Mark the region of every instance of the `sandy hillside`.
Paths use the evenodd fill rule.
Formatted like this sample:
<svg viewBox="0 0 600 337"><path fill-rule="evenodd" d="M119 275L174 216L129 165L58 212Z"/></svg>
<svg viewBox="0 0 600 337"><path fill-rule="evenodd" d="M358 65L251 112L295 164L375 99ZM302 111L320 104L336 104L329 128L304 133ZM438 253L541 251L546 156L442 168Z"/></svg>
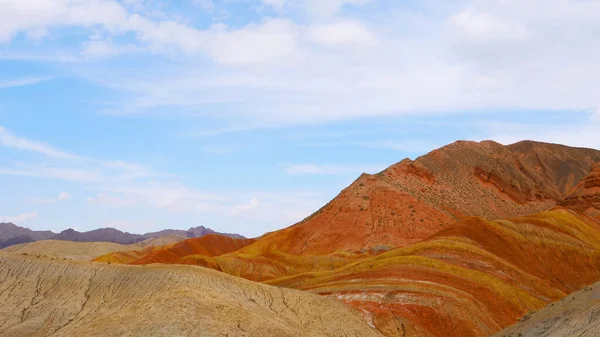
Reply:
<svg viewBox="0 0 600 337"><path fill-rule="evenodd" d="M527 315L521 319L521 322L502 331L494 335L494 337L506 337L510 336L533 337L564 337L568 336L587 337L595 337L600 336L600 284L595 284L565 298L559 302L553 303L540 311Z"/></svg>
<svg viewBox="0 0 600 337"><path fill-rule="evenodd" d="M378 332L369 326L361 315L340 302L295 290L278 288L248 281L207 269L190 266L130 266L68 261L0 253L0 336L230 336L379 336Z"/></svg>
<svg viewBox="0 0 600 337"><path fill-rule="evenodd" d="M150 239L130 245L125 245L107 242L75 242L55 240L46 240L33 242L11 246L0 251L5 252L18 254L43 255L50 257L56 257L82 261L89 261L100 255L116 252L122 252L140 248L141 247L148 247L161 246L175 243L181 241L184 237L174 236L169 236L154 239Z"/></svg>

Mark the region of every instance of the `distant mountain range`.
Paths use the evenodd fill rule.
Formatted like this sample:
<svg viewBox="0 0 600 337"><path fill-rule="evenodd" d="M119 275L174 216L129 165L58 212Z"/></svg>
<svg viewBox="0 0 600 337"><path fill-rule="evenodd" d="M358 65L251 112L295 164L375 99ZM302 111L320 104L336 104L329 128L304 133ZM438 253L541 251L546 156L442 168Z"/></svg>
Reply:
<svg viewBox="0 0 600 337"><path fill-rule="evenodd" d="M71 228L63 231L57 234L51 231L33 231L27 228L21 227L11 223L0 223L0 249L19 244L43 240L57 240L79 242L109 242L123 244L132 244L149 239L167 236L182 236L188 238L194 238L203 236L209 234L220 234L234 238L245 238L239 234L219 233L203 226L196 227L185 230L178 230L170 229L143 234L133 234L125 232L112 228L106 228L98 229L86 232L79 232Z"/></svg>

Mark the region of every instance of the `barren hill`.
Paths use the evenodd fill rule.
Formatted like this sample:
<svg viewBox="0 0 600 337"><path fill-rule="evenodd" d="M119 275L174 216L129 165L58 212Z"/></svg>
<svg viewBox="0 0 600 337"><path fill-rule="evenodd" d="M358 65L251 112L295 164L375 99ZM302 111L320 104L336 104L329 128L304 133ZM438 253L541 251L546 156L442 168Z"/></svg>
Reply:
<svg viewBox="0 0 600 337"><path fill-rule="evenodd" d="M106 242L71 242L56 240L43 240L34 242L11 246L0 251L2 252L27 255L42 255L50 257L58 257L73 260L88 261L92 260L96 256L113 252L127 250L132 248L131 246Z"/></svg>
<svg viewBox="0 0 600 337"><path fill-rule="evenodd" d="M359 313L336 301L299 291L278 288L251 282L207 269L189 266L128 266L83 262L62 261L0 253L0 330L5 337L36 336L305 336L380 336L376 330L368 326Z"/></svg>
<svg viewBox="0 0 600 337"><path fill-rule="evenodd" d="M397 247L420 241L451 225L461 216L480 216L490 219L494 219L526 215L549 209L566 196L566 191L570 190L587 174L594 163L600 161L600 151L527 141L507 146L490 141L476 142L459 141L431 152L413 161L406 159L375 175L364 174L320 210L303 221L286 229L267 234L242 251L254 254L267 251L275 251L293 254L319 255L342 251L364 250L379 246Z"/></svg>

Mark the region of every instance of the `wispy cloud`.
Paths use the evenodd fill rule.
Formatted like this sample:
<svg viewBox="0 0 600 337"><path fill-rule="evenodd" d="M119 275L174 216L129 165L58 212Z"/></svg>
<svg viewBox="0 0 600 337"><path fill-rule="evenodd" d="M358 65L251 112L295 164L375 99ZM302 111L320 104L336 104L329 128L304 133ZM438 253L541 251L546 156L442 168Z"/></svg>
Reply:
<svg viewBox="0 0 600 337"><path fill-rule="evenodd" d="M34 163L26 164L25 165L21 164L10 167L0 167L0 175L8 175L17 176L34 177L55 179L68 181L83 182L96 182L101 180L100 175L96 172L79 168L67 167L51 167L39 165Z"/></svg>
<svg viewBox="0 0 600 337"><path fill-rule="evenodd" d="M107 193L100 193L95 196L87 198L87 202L92 204L96 204L105 206L116 207L134 207L139 205L139 202L135 198L123 196L117 196Z"/></svg>
<svg viewBox="0 0 600 337"><path fill-rule="evenodd" d="M3 89L15 87L20 87L34 85L51 80L53 78L51 77L36 77L34 78L28 78L16 79L4 80L0 79L0 89Z"/></svg>
<svg viewBox="0 0 600 337"><path fill-rule="evenodd" d="M38 216L37 212L34 212L30 213L22 214L15 216L0 216L0 222L11 223L17 224L18 225L26 223L37 218Z"/></svg>
<svg viewBox="0 0 600 337"><path fill-rule="evenodd" d="M0 174L46 177L50 177L59 179L79 181L94 181L100 179L103 173L114 175L117 174L133 178L143 178L158 175L156 172L152 172L147 168L141 165L126 162L119 160L113 160L111 161L84 156L61 150L46 143L15 135L0 125L0 146L37 153L50 158L58 160L58 164L52 165L51 166L38 164L21 165L10 168L0 168Z"/></svg>
<svg viewBox="0 0 600 337"><path fill-rule="evenodd" d="M298 164L296 165L290 165L285 168L286 173L290 175L328 175L349 174L372 173L379 172L386 167L382 165L356 166L352 165L328 165L306 164Z"/></svg>
<svg viewBox="0 0 600 337"><path fill-rule="evenodd" d="M433 143L435 142L408 140L404 141L384 140L379 141L367 141L360 144L361 146L369 148L376 148L385 149L410 153L425 153L430 151L441 146L441 144Z"/></svg>
<svg viewBox="0 0 600 337"><path fill-rule="evenodd" d="M32 140L23 137L19 137L11 133L0 125L0 145L17 149L35 152L48 156L53 157L65 159L80 159L80 157L57 149L45 143Z"/></svg>
<svg viewBox="0 0 600 337"><path fill-rule="evenodd" d="M70 194L67 192L62 192L55 198L38 198L30 199L29 201L33 203L54 203L66 200L70 198Z"/></svg>
<svg viewBox="0 0 600 337"><path fill-rule="evenodd" d="M252 198L249 202L233 206L229 214L229 216L236 216L245 212L247 212L258 207L260 204L260 200L257 198Z"/></svg>

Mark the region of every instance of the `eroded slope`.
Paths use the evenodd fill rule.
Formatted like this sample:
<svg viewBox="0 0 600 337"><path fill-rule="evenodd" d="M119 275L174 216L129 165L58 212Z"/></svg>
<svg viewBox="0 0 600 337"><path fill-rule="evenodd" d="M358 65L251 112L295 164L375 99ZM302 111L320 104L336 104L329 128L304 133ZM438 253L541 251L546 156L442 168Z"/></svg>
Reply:
<svg viewBox="0 0 600 337"><path fill-rule="evenodd" d="M600 335L600 283L595 285L586 287L582 290L578 292L568 296L559 302L553 303L539 311L530 313L523 317L520 322L494 335L494 337L567 337L573 336L582 337L596 337Z"/></svg>
<svg viewBox="0 0 600 337"><path fill-rule="evenodd" d="M379 336L378 332L368 326L360 315L341 303L307 293L258 284L207 269L189 266L127 266L82 262L62 261L0 253L0 336L222 336Z"/></svg>

